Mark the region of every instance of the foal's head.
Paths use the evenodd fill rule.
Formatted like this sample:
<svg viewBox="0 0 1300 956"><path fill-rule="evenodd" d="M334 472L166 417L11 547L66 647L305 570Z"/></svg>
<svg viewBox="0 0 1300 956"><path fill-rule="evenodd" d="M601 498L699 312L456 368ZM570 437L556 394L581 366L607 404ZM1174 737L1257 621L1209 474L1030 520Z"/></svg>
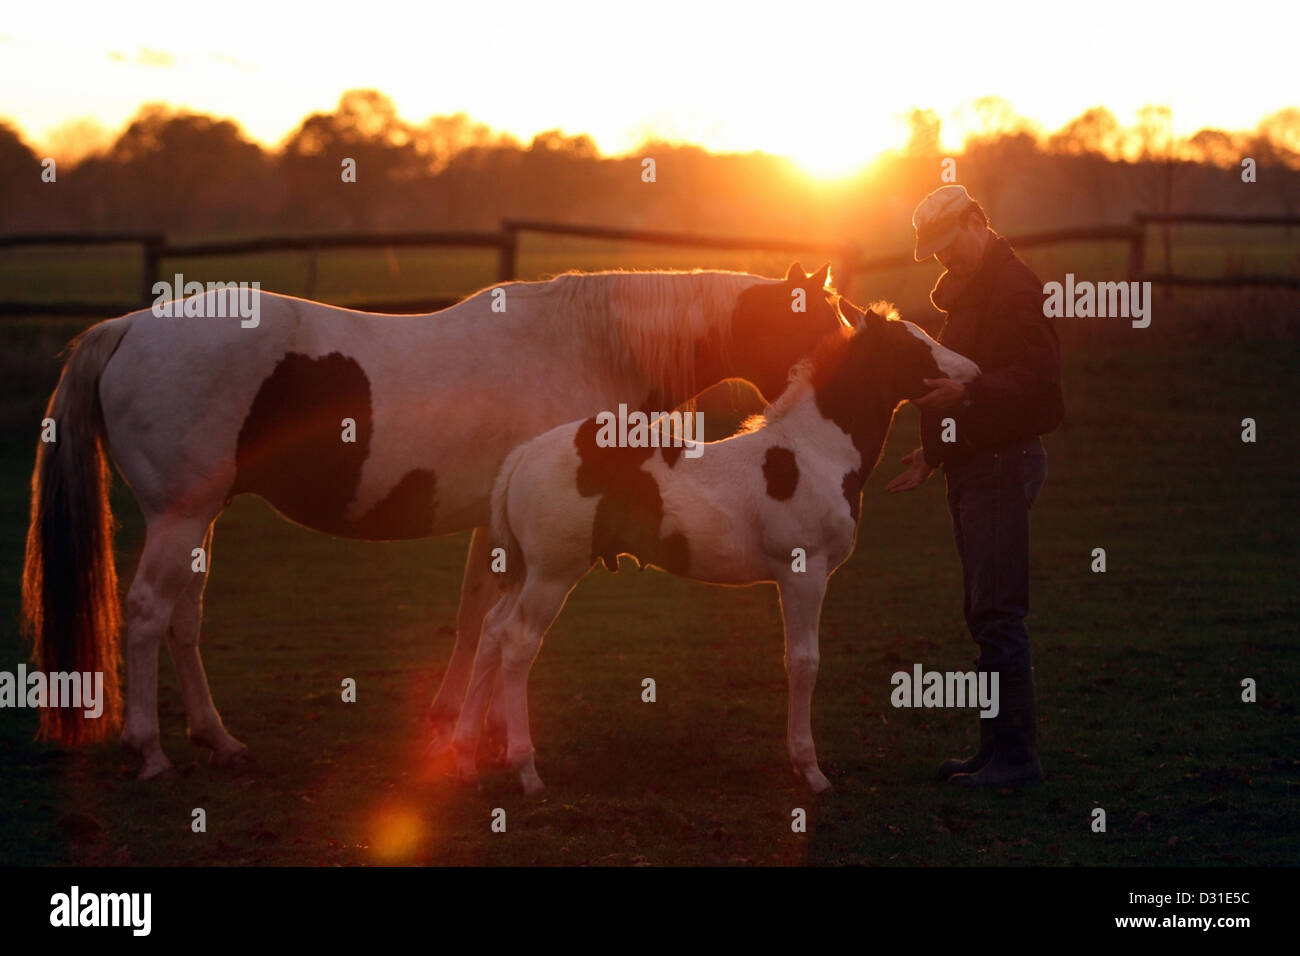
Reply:
<svg viewBox="0 0 1300 956"><path fill-rule="evenodd" d="M784 280L759 282L745 290L739 297L732 319L730 354L725 360L731 376L744 378L756 387L766 402L773 399L786 388L790 368L802 358L811 354L830 332L846 335L848 324L836 306L840 298L830 285L830 265L825 265L814 274L807 274L797 262L791 265Z"/></svg>
<svg viewBox="0 0 1300 956"><path fill-rule="evenodd" d="M976 364L939 344L912 323L900 320L892 307L882 302L864 311L843 298L839 303L853 330L848 340L825 345L813 360L812 383L818 409L848 433L863 456L863 462L875 462L896 407L906 400L918 398L930 390L923 380L948 376L962 382L972 381L979 373Z"/></svg>
<svg viewBox="0 0 1300 956"><path fill-rule="evenodd" d="M969 359L943 346L912 322L901 320L892 305L878 302L865 311L845 299L841 299L840 307L854 330L847 361L855 373L875 382L879 397L894 407L906 400L916 399L931 390L923 379L948 378L965 384L974 380L980 373L978 365Z"/></svg>

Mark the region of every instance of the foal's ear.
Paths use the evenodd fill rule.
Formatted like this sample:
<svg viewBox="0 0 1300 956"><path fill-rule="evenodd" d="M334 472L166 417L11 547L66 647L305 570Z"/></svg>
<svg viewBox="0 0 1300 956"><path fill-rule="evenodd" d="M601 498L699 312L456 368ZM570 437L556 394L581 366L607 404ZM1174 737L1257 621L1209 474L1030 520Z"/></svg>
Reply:
<svg viewBox="0 0 1300 956"><path fill-rule="evenodd" d="M825 288L829 280L831 267L829 262L826 262L817 272L810 277L814 288L821 289Z"/></svg>
<svg viewBox="0 0 1300 956"><path fill-rule="evenodd" d="M858 307L846 298L840 296L839 303L841 313L851 327L855 330L861 328L866 316L866 311Z"/></svg>
<svg viewBox="0 0 1300 956"><path fill-rule="evenodd" d="M803 282L807 280L808 276L799 262L795 260L788 269L785 279L786 282Z"/></svg>

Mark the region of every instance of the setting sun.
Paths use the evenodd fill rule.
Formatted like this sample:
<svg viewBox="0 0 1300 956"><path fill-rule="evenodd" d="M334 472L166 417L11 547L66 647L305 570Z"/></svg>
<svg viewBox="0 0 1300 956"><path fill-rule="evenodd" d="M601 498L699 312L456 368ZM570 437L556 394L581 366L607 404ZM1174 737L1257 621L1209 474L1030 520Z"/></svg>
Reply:
<svg viewBox="0 0 1300 956"><path fill-rule="evenodd" d="M906 128L901 118L896 122L884 121L866 126L842 130L832 137L804 137L785 143L773 144L774 151L793 160L799 168L815 178L830 181L841 180L860 172L887 150L900 148L906 140Z"/></svg>

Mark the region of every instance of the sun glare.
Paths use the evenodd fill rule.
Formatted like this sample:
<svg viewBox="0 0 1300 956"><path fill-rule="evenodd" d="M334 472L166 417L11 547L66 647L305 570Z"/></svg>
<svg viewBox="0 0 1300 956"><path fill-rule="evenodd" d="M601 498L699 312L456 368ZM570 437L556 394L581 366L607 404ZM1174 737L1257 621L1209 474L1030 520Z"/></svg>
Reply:
<svg viewBox="0 0 1300 956"><path fill-rule="evenodd" d="M407 807L387 806L377 811L372 819L371 832L371 850L377 861L383 863L394 863L404 861L409 858L425 835L425 827L419 816Z"/></svg>
<svg viewBox="0 0 1300 956"><path fill-rule="evenodd" d="M847 179L859 172L877 158L883 151L883 147L867 154L854 154L829 150L823 151L812 149L805 151L795 150L786 155L805 173L815 179L829 182Z"/></svg>
<svg viewBox="0 0 1300 956"><path fill-rule="evenodd" d="M766 149L787 157L811 178L828 182L846 179L859 173L878 159L884 152L904 146L907 136L907 128L903 118L884 109L867 107L860 104L851 122L836 119L834 111L828 103L822 110L817 122L807 124L776 137L768 130Z"/></svg>

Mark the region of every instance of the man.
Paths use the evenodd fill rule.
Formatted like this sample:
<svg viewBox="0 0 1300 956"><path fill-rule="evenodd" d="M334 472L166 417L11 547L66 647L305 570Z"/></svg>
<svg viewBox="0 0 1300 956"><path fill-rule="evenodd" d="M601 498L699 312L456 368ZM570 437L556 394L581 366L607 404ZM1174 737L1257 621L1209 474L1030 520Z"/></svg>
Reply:
<svg viewBox="0 0 1300 956"><path fill-rule="evenodd" d="M1059 343L1053 326L1043 315L1043 284L1015 254L1008 242L989 228L984 212L961 185L947 185L929 194L914 212L917 262L935 255L946 270L930 293L934 306L948 316L938 340L981 365L981 376L966 386L946 378L925 380L932 390L914 402L921 410L921 446L902 459L909 468L886 486L890 493L917 489L941 463L947 480L947 501L963 571L965 619L979 650L977 671L999 674L999 712L995 718L980 718L980 748L970 759L944 761L939 774L953 783L982 788L1016 787L1039 782L1043 775L1036 751L1036 707L1029 638L1023 619L1028 611L1029 511L1046 477L1046 456L1039 436L1055 429L1063 419Z"/></svg>

